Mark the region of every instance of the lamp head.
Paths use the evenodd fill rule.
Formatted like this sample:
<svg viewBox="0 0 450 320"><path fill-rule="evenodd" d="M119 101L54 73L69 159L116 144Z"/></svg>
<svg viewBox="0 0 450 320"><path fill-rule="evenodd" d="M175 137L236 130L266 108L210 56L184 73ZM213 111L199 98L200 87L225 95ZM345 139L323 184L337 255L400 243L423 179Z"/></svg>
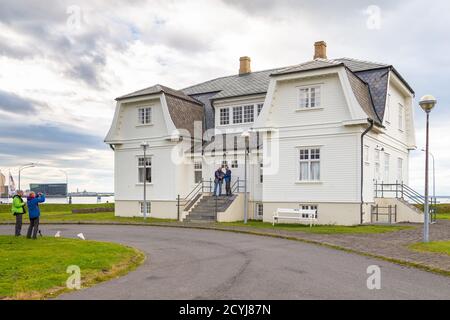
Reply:
<svg viewBox="0 0 450 320"><path fill-rule="evenodd" d="M149 143L145 141L141 143L140 146L145 149L149 147Z"/></svg>
<svg viewBox="0 0 450 320"><path fill-rule="evenodd" d="M248 131L244 131L241 136L244 138L246 138L250 137L250 132Z"/></svg>
<svg viewBox="0 0 450 320"><path fill-rule="evenodd" d="M436 98L434 96L430 95L426 95L422 97L419 103L419 104L423 110L427 113L430 113L433 108L434 108L437 102Z"/></svg>

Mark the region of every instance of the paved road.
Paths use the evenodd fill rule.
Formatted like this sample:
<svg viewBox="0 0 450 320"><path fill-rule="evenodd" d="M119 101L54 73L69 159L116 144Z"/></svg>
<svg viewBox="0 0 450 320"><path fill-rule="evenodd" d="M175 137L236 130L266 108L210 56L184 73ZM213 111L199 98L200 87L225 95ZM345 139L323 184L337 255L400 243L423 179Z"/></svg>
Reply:
<svg viewBox="0 0 450 320"><path fill-rule="evenodd" d="M135 271L121 278L104 283L88 289L60 296L64 299L419 299L423 298L438 299L450 299L450 278L399 266L382 261L318 246L287 240L214 231L132 226L52 226L46 225L42 227L44 234L51 235L61 230L64 237L73 237L82 231L88 239L123 243L138 248L147 254L148 258L144 264ZM381 267L382 290L367 290L367 268L373 264ZM0 226L0 234L10 233L13 226Z"/></svg>

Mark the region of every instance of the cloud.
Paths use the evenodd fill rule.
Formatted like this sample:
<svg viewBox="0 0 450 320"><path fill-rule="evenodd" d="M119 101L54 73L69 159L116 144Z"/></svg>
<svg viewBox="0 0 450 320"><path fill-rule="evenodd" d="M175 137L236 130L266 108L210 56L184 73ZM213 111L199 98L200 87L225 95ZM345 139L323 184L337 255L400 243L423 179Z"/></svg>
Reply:
<svg viewBox="0 0 450 320"><path fill-rule="evenodd" d="M36 113L38 109L38 103L35 101L21 97L11 92L7 92L0 89L0 111L3 111L11 113Z"/></svg>

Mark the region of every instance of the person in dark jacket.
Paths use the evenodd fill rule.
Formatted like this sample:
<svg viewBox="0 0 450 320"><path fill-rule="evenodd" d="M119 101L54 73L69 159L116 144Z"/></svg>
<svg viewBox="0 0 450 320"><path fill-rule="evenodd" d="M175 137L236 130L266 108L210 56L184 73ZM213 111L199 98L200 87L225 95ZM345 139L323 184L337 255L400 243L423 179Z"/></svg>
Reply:
<svg viewBox="0 0 450 320"><path fill-rule="evenodd" d="M222 170L222 167L220 167L216 170L215 174L214 187L214 194L217 198L217 196L221 196L222 192L222 186L223 182L224 174Z"/></svg>
<svg viewBox="0 0 450 320"><path fill-rule="evenodd" d="M224 177L226 188L226 195L228 196L232 196L231 185L232 172L227 165L225 168L225 173Z"/></svg>
<svg viewBox="0 0 450 320"><path fill-rule="evenodd" d="M11 210L16 219L15 230L15 236L18 237L21 235L23 216L26 212L25 203L22 198L24 194L22 190L18 190L14 196L13 199L12 204L12 208Z"/></svg>
<svg viewBox="0 0 450 320"><path fill-rule="evenodd" d="M40 210L39 205L39 203L45 202L45 195L41 193L40 192L36 198L36 193L32 192L28 195L27 201L28 211L29 213L30 225L28 229L27 236L28 239L31 239L31 237L36 240L39 229Z"/></svg>

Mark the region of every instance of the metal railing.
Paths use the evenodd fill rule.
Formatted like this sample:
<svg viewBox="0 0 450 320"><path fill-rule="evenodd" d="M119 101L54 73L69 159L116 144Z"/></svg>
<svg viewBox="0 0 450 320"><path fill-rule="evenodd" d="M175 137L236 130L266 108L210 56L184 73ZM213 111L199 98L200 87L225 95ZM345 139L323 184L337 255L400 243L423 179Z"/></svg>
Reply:
<svg viewBox="0 0 450 320"><path fill-rule="evenodd" d="M179 194L177 197L177 210L178 220L180 220L181 214L181 209L183 206L183 211L189 211L192 207L204 193L212 193L213 185L213 180L202 180L202 181L196 185L190 193L183 199Z"/></svg>
<svg viewBox="0 0 450 320"><path fill-rule="evenodd" d="M389 184L390 183L383 183L375 182L375 190L374 188L376 198L393 198L402 199L411 204L415 206L419 209L423 210L425 202L425 197L413 189L403 183L398 182ZM434 197L429 197L430 211L431 221L436 223L437 217L437 199Z"/></svg>
<svg viewBox="0 0 450 320"><path fill-rule="evenodd" d="M389 224L396 223L397 221L397 205L391 206L393 205L385 206L373 205L371 208L372 220L375 215L375 218L376 222L379 222L379 217L382 216L388 216L388 222Z"/></svg>
<svg viewBox="0 0 450 320"><path fill-rule="evenodd" d="M246 181L243 179L238 178L235 182L231 187L231 190L232 194L245 192L245 189Z"/></svg>

